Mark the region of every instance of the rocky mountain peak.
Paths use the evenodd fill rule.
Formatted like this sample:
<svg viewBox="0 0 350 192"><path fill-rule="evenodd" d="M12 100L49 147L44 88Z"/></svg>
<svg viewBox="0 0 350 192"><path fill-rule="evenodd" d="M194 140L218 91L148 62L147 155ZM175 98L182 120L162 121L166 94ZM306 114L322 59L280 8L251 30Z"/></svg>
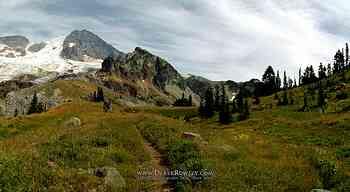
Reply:
<svg viewBox="0 0 350 192"><path fill-rule="evenodd" d="M106 42L98 36L91 32L87 30L75 30L68 35L65 39L63 43L63 49L61 55L63 58L68 59L79 61L86 61L90 59L100 59L102 60L110 56L117 57L123 55L123 53L114 48L114 47Z"/></svg>

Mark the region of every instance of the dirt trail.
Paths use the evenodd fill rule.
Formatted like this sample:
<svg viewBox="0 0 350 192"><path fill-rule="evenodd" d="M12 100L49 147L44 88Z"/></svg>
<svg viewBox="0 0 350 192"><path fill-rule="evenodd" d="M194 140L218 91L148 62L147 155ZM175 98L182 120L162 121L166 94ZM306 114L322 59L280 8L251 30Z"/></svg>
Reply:
<svg viewBox="0 0 350 192"><path fill-rule="evenodd" d="M146 141L145 142L144 146L146 151L150 154L151 158L151 164L153 169L163 171L167 169L167 166L164 160L164 158L151 144ZM156 187L156 192L169 192L173 191L173 190L164 175L161 175L159 178L155 179Z"/></svg>

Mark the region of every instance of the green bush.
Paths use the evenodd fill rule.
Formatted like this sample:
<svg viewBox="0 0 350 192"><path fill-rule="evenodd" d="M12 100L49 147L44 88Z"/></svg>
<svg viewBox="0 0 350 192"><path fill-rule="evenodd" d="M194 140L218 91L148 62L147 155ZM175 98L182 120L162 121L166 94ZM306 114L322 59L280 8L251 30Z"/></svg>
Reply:
<svg viewBox="0 0 350 192"><path fill-rule="evenodd" d="M349 158L350 156L350 147L345 147L341 148L338 148L336 151L336 155L337 159Z"/></svg>
<svg viewBox="0 0 350 192"><path fill-rule="evenodd" d="M174 167L172 168L176 168L178 167L186 161L190 159L199 158L200 154L199 153L198 147L191 141L185 140L180 140L169 146L168 153L168 159L171 164Z"/></svg>
<svg viewBox="0 0 350 192"><path fill-rule="evenodd" d="M173 170L183 171L192 173L199 172L204 170L208 167L204 160L202 159L198 148L192 141L184 140L179 140L169 146L168 153L168 159ZM182 186L182 184L191 184L193 185L203 180L205 178L201 175L197 174L198 175L188 175L178 176L177 180L175 181L176 185Z"/></svg>

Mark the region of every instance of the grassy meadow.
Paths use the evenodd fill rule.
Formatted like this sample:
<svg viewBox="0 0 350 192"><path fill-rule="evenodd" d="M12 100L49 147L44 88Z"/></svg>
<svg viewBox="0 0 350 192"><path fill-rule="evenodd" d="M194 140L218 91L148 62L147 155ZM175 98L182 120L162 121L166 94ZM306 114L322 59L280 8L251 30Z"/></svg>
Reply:
<svg viewBox="0 0 350 192"><path fill-rule="evenodd" d="M254 192L309 191L316 188L330 189L334 191L350 191L350 114L346 111L350 104L350 99L337 99L336 85L328 87L328 113L319 113L316 108L310 112L298 112L303 103L303 88L296 88L288 92L294 96L295 104L287 106L276 106L273 95L261 99L261 104L251 107L251 114L248 120L222 125L217 121L217 116L210 119L203 120L198 117L196 108L160 108L156 107L144 108L128 108L114 104L112 113L103 113L102 103L93 103L85 100L84 96L96 89L95 85L79 81L58 81L49 86L59 87L70 101L45 113L18 117L0 118L0 191L110 191L103 188L103 180L91 173L98 167L115 167L125 180L125 187L115 191L155 191L159 190L156 182L137 179L138 170L152 167L150 155L144 146L147 141L167 159L170 169L179 169L198 170L205 169L214 171L214 176L195 181L184 178L184 182L176 183L175 190L199 192L212 191ZM64 122L72 117L78 117L82 123L79 128L71 128L64 126ZM183 132L199 133L202 139L189 141L182 138ZM112 98L113 94L106 91L106 95ZM346 86L346 91L350 88Z"/></svg>

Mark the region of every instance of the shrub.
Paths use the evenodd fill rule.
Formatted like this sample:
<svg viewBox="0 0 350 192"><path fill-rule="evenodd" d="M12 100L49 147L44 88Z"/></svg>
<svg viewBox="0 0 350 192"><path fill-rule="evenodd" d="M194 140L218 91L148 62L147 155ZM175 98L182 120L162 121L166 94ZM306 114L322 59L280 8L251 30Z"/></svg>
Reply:
<svg viewBox="0 0 350 192"><path fill-rule="evenodd" d="M171 145L169 145L168 154L168 159L171 165L171 166L174 170L185 171L189 171L193 173L198 171L199 172L203 170L207 167L202 159L198 148L192 141L184 140L179 140L177 141ZM205 178L200 175L184 175L182 176L178 176L177 180L175 182L176 186L181 186L181 190L183 185L189 182L193 185Z"/></svg>
<svg viewBox="0 0 350 192"><path fill-rule="evenodd" d="M349 158L350 156L350 147L345 147L341 148L338 148L336 151L336 155L337 159Z"/></svg>
<svg viewBox="0 0 350 192"><path fill-rule="evenodd" d="M343 91L337 91L336 94L336 99L339 100L344 100L348 98L348 96L347 92Z"/></svg>

